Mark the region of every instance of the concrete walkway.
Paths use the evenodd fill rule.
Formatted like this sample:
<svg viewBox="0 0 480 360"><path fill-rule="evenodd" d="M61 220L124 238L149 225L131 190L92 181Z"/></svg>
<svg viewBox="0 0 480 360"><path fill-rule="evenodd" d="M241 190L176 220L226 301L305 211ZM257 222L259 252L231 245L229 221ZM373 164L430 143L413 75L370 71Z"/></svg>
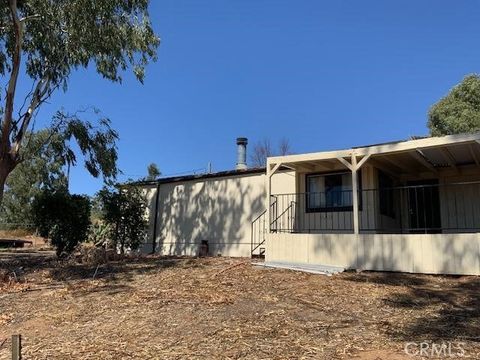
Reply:
<svg viewBox="0 0 480 360"><path fill-rule="evenodd" d="M341 267L330 266L326 265L316 264L305 264L282 262L254 262L253 265L258 266L269 268L286 269L296 271L300 271L309 273L325 275L330 276L337 273L345 271L345 269Z"/></svg>

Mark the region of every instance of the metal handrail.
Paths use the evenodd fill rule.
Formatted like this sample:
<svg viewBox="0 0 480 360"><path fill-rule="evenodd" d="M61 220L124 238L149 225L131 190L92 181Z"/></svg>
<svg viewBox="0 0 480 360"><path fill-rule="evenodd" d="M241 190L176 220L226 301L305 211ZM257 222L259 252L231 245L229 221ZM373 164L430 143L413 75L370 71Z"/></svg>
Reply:
<svg viewBox="0 0 480 360"><path fill-rule="evenodd" d="M257 216L251 223L251 255L253 255L254 251L260 247L264 242L265 244L265 219L267 211L268 210L265 210ZM256 238L257 232L255 231L255 227L259 225L261 226L262 219L264 224L264 228L259 230L258 235L262 234L261 238L257 240Z"/></svg>
<svg viewBox="0 0 480 360"><path fill-rule="evenodd" d="M252 221L253 224L255 222L264 215L266 214L266 210L265 210L260 214L253 220Z"/></svg>
<svg viewBox="0 0 480 360"><path fill-rule="evenodd" d="M291 202L290 200L290 205L279 215L272 221L270 225L272 225L276 222L277 222L279 218L280 218L292 208L295 203L296 205L296 202L292 200Z"/></svg>
<svg viewBox="0 0 480 360"><path fill-rule="evenodd" d="M359 189L359 231L364 232L399 233L434 233L455 231L460 232L480 232L480 181L466 181L442 184L426 184L376 188L368 189ZM353 209L350 197L353 191L337 189L326 192L308 192L284 194L275 194L276 204L279 215L274 217L270 228L277 232L311 232L320 231L353 232ZM285 214L292 210L292 200L297 202L293 221L283 221ZM328 202L330 195L334 201Z"/></svg>

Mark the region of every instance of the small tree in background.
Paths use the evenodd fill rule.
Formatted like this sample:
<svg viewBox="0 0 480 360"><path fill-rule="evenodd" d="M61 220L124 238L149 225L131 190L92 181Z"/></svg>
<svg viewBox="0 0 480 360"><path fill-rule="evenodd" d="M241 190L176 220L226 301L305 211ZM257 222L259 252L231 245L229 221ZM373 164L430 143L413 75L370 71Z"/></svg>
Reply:
<svg viewBox="0 0 480 360"><path fill-rule="evenodd" d="M101 205L101 220L109 226L111 241L115 249L119 249L123 255L126 249L136 250L145 238L147 226L147 221L145 216L146 210L146 202L139 189L132 187L117 189L110 190L106 188L102 189L98 195Z"/></svg>
<svg viewBox="0 0 480 360"><path fill-rule="evenodd" d="M253 152L250 158L251 162L254 167L266 167L267 158L273 156L281 156L291 154L290 142L286 138L282 138L279 143L278 151L273 150L271 143L269 139L265 138L255 144L253 148Z"/></svg>
<svg viewBox="0 0 480 360"><path fill-rule="evenodd" d="M436 136L443 135L473 132L480 130L480 76L476 74L472 74L465 77L461 83L452 88L448 95L432 106L429 112L428 126L432 135Z"/></svg>
<svg viewBox="0 0 480 360"><path fill-rule="evenodd" d="M76 195L72 195L64 191L51 192L49 191L44 191L35 198L32 205L34 215L33 220L37 230L41 236L49 239L51 243L56 249L56 254L60 257L70 254L75 248L80 243L87 239L90 222L90 199L86 196Z"/></svg>
<svg viewBox="0 0 480 360"><path fill-rule="evenodd" d="M148 174L146 178L146 180L156 180L161 174L161 172L158 167L157 164L153 163L150 163L147 168Z"/></svg>

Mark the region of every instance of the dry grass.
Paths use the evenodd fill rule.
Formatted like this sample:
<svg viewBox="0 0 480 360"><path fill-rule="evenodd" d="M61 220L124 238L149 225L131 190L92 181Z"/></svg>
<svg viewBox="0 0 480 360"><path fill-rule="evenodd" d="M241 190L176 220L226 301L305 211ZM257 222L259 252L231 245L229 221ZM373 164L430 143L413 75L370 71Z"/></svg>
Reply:
<svg viewBox="0 0 480 360"><path fill-rule="evenodd" d="M34 235L34 231L29 229L14 229L10 230L0 230L0 238L22 238L32 236Z"/></svg>
<svg viewBox="0 0 480 360"><path fill-rule="evenodd" d="M104 265L98 268L80 265L62 265L44 256L0 260L0 267L17 270L20 283L5 283L0 293L0 343L14 333L22 333L24 340L24 359L290 359L294 358L317 359L404 359L403 348L406 341L463 341L469 355L480 353L480 280L475 277L442 277L379 273L345 273L331 277L281 270L268 270L251 266L249 260L221 258L191 259L142 258ZM8 341L0 351L0 358L8 358Z"/></svg>

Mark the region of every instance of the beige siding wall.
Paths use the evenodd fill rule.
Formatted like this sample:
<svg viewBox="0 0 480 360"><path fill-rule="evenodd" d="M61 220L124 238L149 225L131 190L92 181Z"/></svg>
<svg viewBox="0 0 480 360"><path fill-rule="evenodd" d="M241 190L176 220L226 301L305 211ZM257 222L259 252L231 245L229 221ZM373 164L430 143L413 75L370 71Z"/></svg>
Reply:
<svg viewBox="0 0 480 360"><path fill-rule="evenodd" d="M209 245L209 251L211 255L235 256L243 257L250 256L251 240L251 223L253 219L266 209L266 176L262 174L251 174L250 175L223 177L161 184L157 214L157 234L156 238L157 252L168 255L184 255L193 256L197 255L202 240L207 240ZM283 172L274 175L272 179L272 190L282 192L295 192L295 175L291 172ZM154 221L155 215L156 186L148 191L149 207L149 238L142 248L144 252L152 251Z"/></svg>
<svg viewBox="0 0 480 360"><path fill-rule="evenodd" d="M446 232L450 231L457 228L465 229L480 228L480 184L450 185L448 184L463 183L467 183L480 181L480 174L476 173L469 173L461 175L445 176L440 175L440 182L441 186L439 191L440 201L441 222L443 227L447 228Z"/></svg>
<svg viewBox="0 0 480 360"><path fill-rule="evenodd" d="M146 216L148 220L148 226L147 233L148 239L142 247L142 252L148 253L152 251L151 243L152 244L151 240L154 230L154 219L155 205L157 189L156 185L152 185L150 186L146 186L141 190L147 202Z"/></svg>
<svg viewBox="0 0 480 360"><path fill-rule="evenodd" d="M386 271L396 271L416 273L449 274L480 275L480 234L398 234L394 235L376 234L361 234L356 236L352 234L268 234L267 241L266 261L273 262L286 262L340 266L351 269Z"/></svg>

